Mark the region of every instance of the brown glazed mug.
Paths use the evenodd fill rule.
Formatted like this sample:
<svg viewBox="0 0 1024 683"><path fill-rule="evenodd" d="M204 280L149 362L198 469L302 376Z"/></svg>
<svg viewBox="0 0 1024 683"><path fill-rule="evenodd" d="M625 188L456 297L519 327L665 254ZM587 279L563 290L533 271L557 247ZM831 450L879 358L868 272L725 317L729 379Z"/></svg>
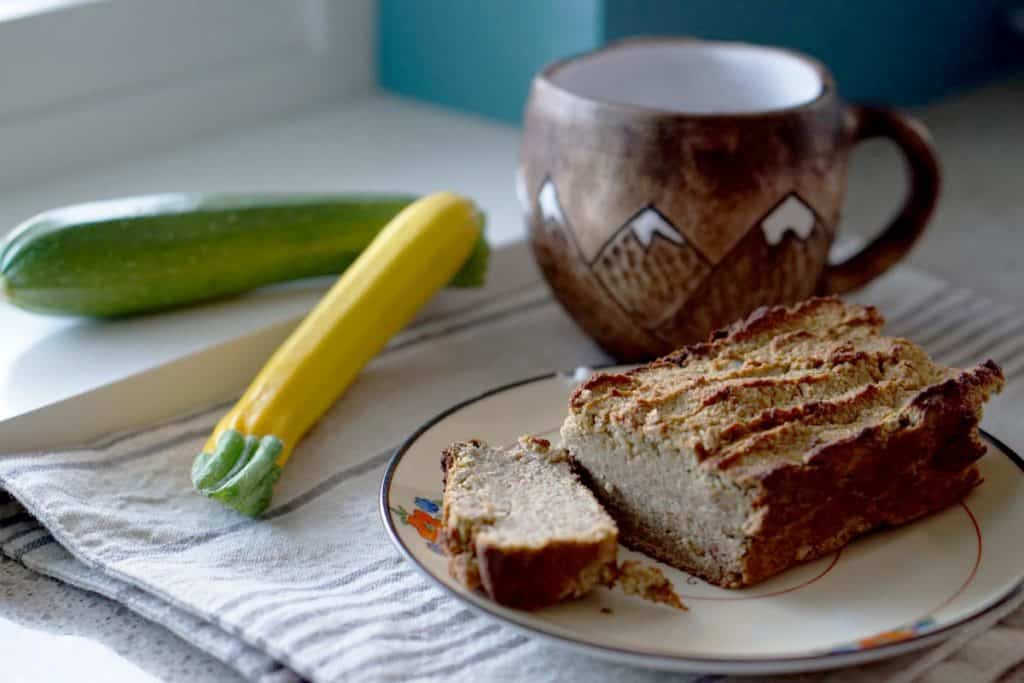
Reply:
<svg viewBox="0 0 1024 683"><path fill-rule="evenodd" d="M890 109L846 104L839 97L831 74L817 60L788 50L735 43L682 39L634 39L548 66L535 78L528 102L517 183L536 260L560 302L586 332L615 357L625 361L646 359L707 337L710 332L766 304L792 303L817 293L845 293L865 285L899 260L922 232L932 214L940 188L940 171L926 131L916 120ZM881 234L856 254L839 264L829 264L828 252L836 233L851 148L860 140L889 137L907 160L910 187L902 207Z"/></svg>

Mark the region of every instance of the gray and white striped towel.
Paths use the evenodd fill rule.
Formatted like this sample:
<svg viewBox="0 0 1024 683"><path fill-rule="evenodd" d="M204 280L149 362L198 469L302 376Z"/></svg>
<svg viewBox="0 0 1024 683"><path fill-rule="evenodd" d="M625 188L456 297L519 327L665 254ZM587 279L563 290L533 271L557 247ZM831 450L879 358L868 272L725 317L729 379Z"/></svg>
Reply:
<svg viewBox="0 0 1024 683"><path fill-rule="evenodd" d="M670 675L606 663L527 638L470 611L428 583L391 548L377 515L376 498L382 472L395 447L417 426L451 404L490 387L546 371L607 362L607 358L571 324L539 280L523 247L499 252L487 289L450 295L378 357L307 439L276 490L274 505L261 521L246 520L193 493L187 476L191 460L222 411L221 406L141 432L113 437L85 448L62 452L0 457L0 486L14 497L0 502L0 551L29 568L113 598L237 668L246 677L259 681L414 680L667 680ZM1000 360L1009 379L1008 390L993 402L986 416L986 427L1012 444L1024 442L1020 416L1024 394L1024 317L1014 310L901 267L857 297L880 306L891 320L890 331L919 340L943 362L961 366L987 355ZM828 674L834 681L875 680L884 675L902 679L954 680L1020 678L1024 649L1024 615L1018 612L971 642L959 642L864 669Z"/></svg>

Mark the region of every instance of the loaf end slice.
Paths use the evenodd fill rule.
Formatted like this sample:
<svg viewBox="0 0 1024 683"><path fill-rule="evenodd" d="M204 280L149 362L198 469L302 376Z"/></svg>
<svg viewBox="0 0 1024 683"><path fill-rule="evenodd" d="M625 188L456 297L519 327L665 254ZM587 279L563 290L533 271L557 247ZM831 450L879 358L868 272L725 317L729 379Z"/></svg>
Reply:
<svg viewBox="0 0 1024 683"><path fill-rule="evenodd" d="M581 596L600 585L611 586L617 577L616 561L618 538L617 526L590 491L582 485L564 450L553 447L544 439L523 436L516 445L508 448L493 447L476 440L452 444L441 455L444 480L441 545L449 559L449 573L469 589L481 588L496 602L514 608L536 609Z"/></svg>

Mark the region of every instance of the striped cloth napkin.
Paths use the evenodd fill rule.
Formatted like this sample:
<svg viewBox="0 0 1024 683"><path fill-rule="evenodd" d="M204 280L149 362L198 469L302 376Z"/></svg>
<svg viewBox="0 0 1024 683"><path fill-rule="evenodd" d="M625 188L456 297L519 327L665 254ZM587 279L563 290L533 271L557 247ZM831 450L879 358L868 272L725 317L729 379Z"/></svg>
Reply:
<svg viewBox="0 0 1024 683"><path fill-rule="evenodd" d="M420 424L457 401L491 387L543 372L608 362L604 354L575 328L551 297L521 245L497 253L489 286L482 291L449 293L366 369L356 384L309 435L278 486L272 508L260 521L244 519L191 491L188 474L191 460L226 406L220 406L137 433L113 436L90 446L64 452L0 456L0 485L12 497L0 500L0 551L31 569L109 597L167 628L256 681L529 680L678 680L666 674L601 661L528 638L471 611L427 582L390 546L377 513L378 488L385 465L398 444ZM1024 393L1024 317L1010 308L906 268L899 268L856 297L879 306L889 318L891 332L918 340L942 362L962 366L991 355L1002 364L1009 380L1008 389L990 405L984 424L1010 444L1024 443L1020 414ZM931 650L860 669L805 676L801 680L1024 680L1024 612L997 615L1002 622Z"/></svg>

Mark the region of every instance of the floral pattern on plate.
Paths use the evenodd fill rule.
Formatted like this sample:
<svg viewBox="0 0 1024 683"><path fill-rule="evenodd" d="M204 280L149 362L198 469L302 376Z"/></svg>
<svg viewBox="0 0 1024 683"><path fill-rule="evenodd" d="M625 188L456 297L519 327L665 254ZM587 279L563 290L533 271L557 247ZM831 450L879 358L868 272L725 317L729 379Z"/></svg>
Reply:
<svg viewBox="0 0 1024 683"><path fill-rule="evenodd" d="M926 617L904 627L882 632L833 649L831 653L840 653L860 651L911 639L926 632L935 625L935 621L930 617Z"/></svg>
<svg viewBox="0 0 1024 683"><path fill-rule="evenodd" d="M392 514L396 516L403 524L414 527L422 538L427 541L427 548L442 556L443 552L437 542L441 526L441 521L437 516L441 509L441 501L417 496L414 500L413 509L409 511L401 505L389 508Z"/></svg>

